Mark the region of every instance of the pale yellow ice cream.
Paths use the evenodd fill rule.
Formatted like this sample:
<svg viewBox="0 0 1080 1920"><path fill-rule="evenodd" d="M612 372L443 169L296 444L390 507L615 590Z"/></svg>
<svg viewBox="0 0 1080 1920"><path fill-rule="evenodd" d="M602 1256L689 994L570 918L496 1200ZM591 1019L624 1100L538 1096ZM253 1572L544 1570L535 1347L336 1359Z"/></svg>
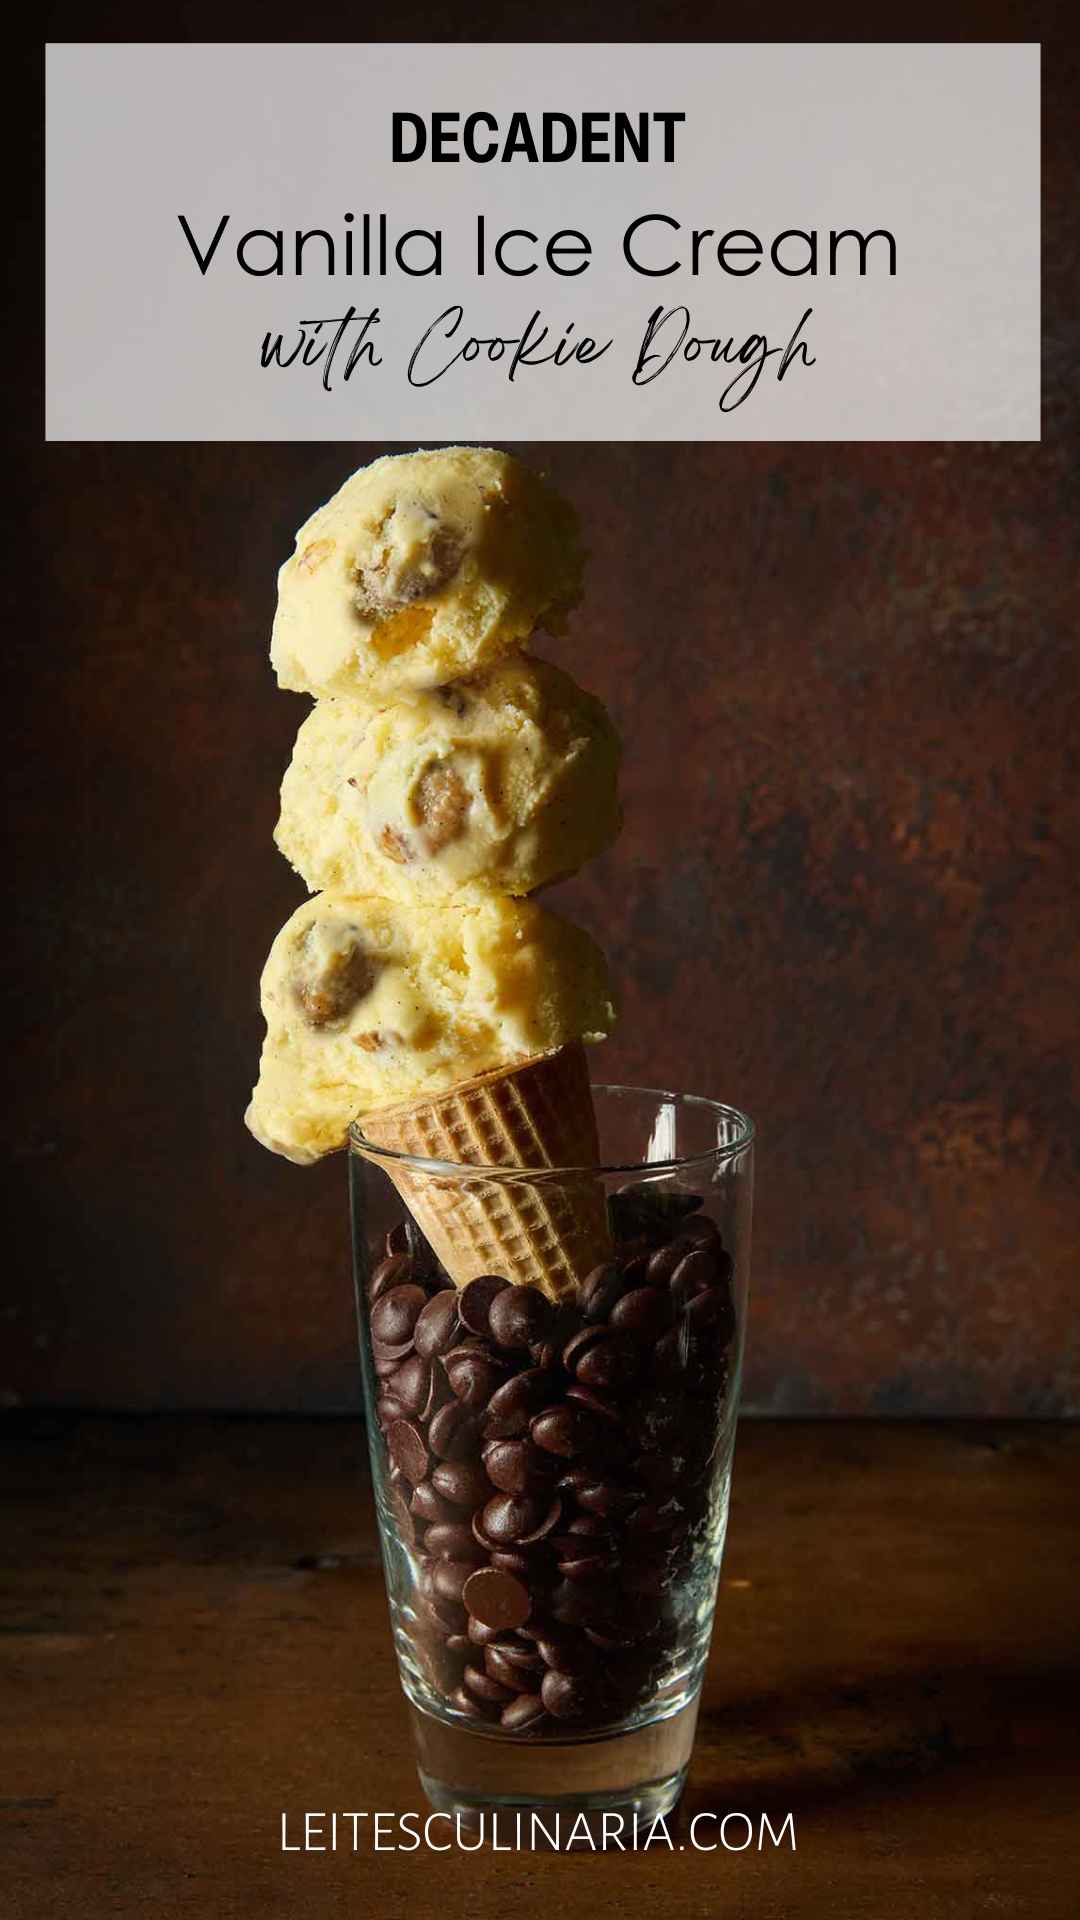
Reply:
<svg viewBox="0 0 1080 1920"><path fill-rule="evenodd" d="M299 530L295 553L281 568L270 656L281 687L323 695L352 695L380 703L412 688L435 686L467 674L526 641L540 623L557 632L580 595L583 558L575 513L534 473L503 451L458 447L386 457L355 473Z"/></svg>
<svg viewBox="0 0 1080 1920"><path fill-rule="evenodd" d="M603 1038L616 1018L604 956L584 931L531 903L478 893L452 908L408 907L377 897L325 892L308 901L291 916L273 943L261 981L262 1007L267 1026L258 1081L245 1120L260 1143L302 1164L344 1145L350 1122L363 1111L441 1091L483 1071L584 1038Z"/></svg>
<svg viewBox="0 0 1080 1920"><path fill-rule="evenodd" d="M301 727L282 787L276 843L310 887L434 901L471 882L519 896L577 869L612 841L620 824L617 790L619 743L603 705L559 669L526 655L515 655L467 680L409 696L378 711L349 700L319 700Z"/></svg>

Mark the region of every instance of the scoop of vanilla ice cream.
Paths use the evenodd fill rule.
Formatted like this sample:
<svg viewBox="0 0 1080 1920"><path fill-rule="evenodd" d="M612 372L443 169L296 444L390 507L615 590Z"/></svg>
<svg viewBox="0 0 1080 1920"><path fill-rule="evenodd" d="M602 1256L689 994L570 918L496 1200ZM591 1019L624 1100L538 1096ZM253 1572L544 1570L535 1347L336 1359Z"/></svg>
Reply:
<svg viewBox="0 0 1080 1920"><path fill-rule="evenodd" d="M619 829L619 740L602 704L553 665L516 654L469 679L410 696L377 711L344 699L319 701L301 726L282 788L276 843L311 889L326 888L405 899L438 898L473 883L520 896L576 870L610 843Z"/></svg>
<svg viewBox="0 0 1080 1920"><path fill-rule="evenodd" d="M280 570L270 657L282 688L384 701L405 689L437 685L471 671L525 641L540 622L557 632L580 595L583 557L575 511L529 469L501 450L456 447L385 457L354 474L300 529L294 553Z"/></svg>
<svg viewBox="0 0 1080 1920"><path fill-rule="evenodd" d="M615 1021L605 957L583 930L531 903L472 893L454 907L406 906L376 896L336 893L318 894L298 909L276 936L261 979L261 1002L267 1028L259 1076L245 1120L261 1144L304 1165L345 1144L349 1123L361 1113L449 1088L488 1068L503 1066L576 1040L603 1038Z"/></svg>

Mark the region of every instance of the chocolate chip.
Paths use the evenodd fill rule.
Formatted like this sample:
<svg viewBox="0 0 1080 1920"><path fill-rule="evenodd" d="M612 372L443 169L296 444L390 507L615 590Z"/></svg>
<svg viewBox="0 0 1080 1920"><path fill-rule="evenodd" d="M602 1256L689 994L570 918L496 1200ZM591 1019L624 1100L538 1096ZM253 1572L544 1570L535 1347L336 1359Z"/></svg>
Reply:
<svg viewBox="0 0 1080 1920"><path fill-rule="evenodd" d="M551 1501L542 1519L527 1536L522 1536L517 1544L521 1547L526 1547L542 1541L559 1525L563 1515L563 1501L556 1495Z"/></svg>
<svg viewBox="0 0 1080 1920"><path fill-rule="evenodd" d="M539 1591L539 1579L537 1567L527 1548L493 1548L490 1552L490 1563L493 1568L512 1574L525 1583L535 1598Z"/></svg>
<svg viewBox="0 0 1080 1920"><path fill-rule="evenodd" d="M457 1399L472 1410L484 1408L505 1377L505 1365L496 1356L459 1345L443 1356L443 1364L449 1384Z"/></svg>
<svg viewBox="0 0 1080 1920"><path fill-rule="evenodd" d="M503 1632L501 1628L485 1626L479 1619L470 1616L466 1632L467 1639L474 1644L483 1647L495 1641Z"/></svg>
<svg viewBox="0 0 1080 1920"><path fill-rule="evenodd" d="M484 1276L475 1279L466 1285L459 1298L459 1310L462 1323L470 1331L481 1336L486 1335L489 1329L489 1314L493 1301L509 1284L505 1279L497 1276Z"/></svg>
<svg viewBox="0 0 1080 1920"><path fill-rule="evenodd" d="M492 1715L493 1709L478 1699L463 1686L457 1689L449 1696L451 1705L463 1714L472 1719L489 1719Z"/></svg>
<svg viewBox="0 0 1080 1920"><path fill-rule="evenodd" d="M433 1572L433 1581L435 1592L443 1599L460 1602L465 1584L475 1570L475 1561L457 1561L440 1559L436 1562Z"/></svg>
<svg viewBox="0 0 1080 1920"><path fill-rule="evenodd" d="M625 1294L616 1304L610 1316L610 1326L643 1340L652 1342L671 1325L674 1317L674 1309L670 1294L654 1285L647 1285Z"/></svg>
<svg viewBox="0 0 1080 1920"><path fill-rule="evenodd" d="M504 1708L500 1717L503 1728L510 1732L520 1733L535 1726L546 1718L546 1711L540 1697L526 1693L521 1693Z"/></svg>
<svg viewBox="0 0 1080 1920"><path fill-rule="evenodd" d="M553 1386L547 1371L535 1367L514 1376L494 1392L489 1403L485 1423L487 1437L513 1437L524 1432L533 1416L548 1405L553 1396Z"/></svg>
<svg viewBox="0 0 1080 1920"><path fill-rule="evenodd" d="M677 1309L681 1311L693 1298L711 1288L716 1278L716 1264L710 1252L700 1247L686 1254L674 1270L670 1283L672 1297Z"/></svg>
<svg viewBox="0 0 1080 1920"><path fill-rule="evenodd" d="M584 1581L600 1578L612 1570L616 1563L617 1557L614 1552L582 1552L576 1556L559 1558L558 1569L563 1578Z"/></svg>
<svg viewBox="0 0 1080 1920"><path fill-rule="evenodd" d="M475 1540L470 1526L462 1522L441 1522L428 1526L424 1542L425 1551L441 1559L476 1562L483 1550Z"/></svg>
<svg viewBox="0 0 1080 1920"><path fill-rule="evenodd" d="M626 1535L668 1533L678 1525L682 1516L682 1510L678 1503L670 1499L645 1501L628 1516L626 1522Z"/></svg>
<svg viewBox="0 0 1080 1920"><path fill-rule="evenodd" d="M628 1334L605 1331L604 1338L592 1346L576 1360L575 1369L578 1380L587 1387L617 1392L624 1391L635 1383L640 1371L641 1361L640 1349Z"/></svg>
<svg viewBox="0 0 1080 1920"><path fill-rule="evenodd" d="M536 1645L527 1643L515 1637L505 1636L498 1641L498 1649L503 1665L507 1664L516 1671L525 1673L541 1670L544 1663L542 1656Z"/></svg>
<svg viewBox="0 0 1080 1920"><path fill-rule="evenodd" d="M554 1630L537 1642L537 1649L546 1665L550 1668L560 1672L581 1674L594 1670L597 1664L595 1651L586 1640L572 1629Z"/></svg>
<svg viewBox="0 0 1080 1920"><path fill-rule="evenodd" d="M432 1472L431 1481L438 1493L455 1506L473 1509L481 1505L489 1498L491 1489L485 1473L479 1463L462 1460L441 1461Z"/></svg>
<svg viewBox="0 0 1080 1920"><path fill-rule="evenodd" d="M483 1510L481 1522L485 1536L496 1546L516 1543L537 1537L536 1530L545 1519L546 1511L545 1502L532 1496L502 1493L489 1500Z"/></svg>
<svg viewBox="0 0 1080 1920"><path fill-rule="evenodd" d="M528 1619L532 1604L529 1592L522 1582L512 1574L496 1568L481 1568L472 1574L463 1589L463 1601L470 1614L487 1626L501 1629L518 1627Z"/></svg>
<svg viewBox="0 0 1080 1920"><path fill-rule="evenodd" d="M575 1405L582 1406L602 1419L619 1425L622 1416L616 1402L576 1383L566 1388L566 1399Z"/></svg>
<svg viewBox="0 0 1080 1920"><path fill-rule="evenodd" d="M415 1488L410 1503L410 1511L419 1518L427 1522L436 1524L453 1522L456 1517L453 1506L439 1494L430 1480L425 1480Z"/></svg>
<svg viewBox="0 0 1080 1920"><path fill-rule="evenodd" d="M434 1294L427 1302L416 1322L413 1336L417 1353L428 1359L444 1354L452 1347L457 1336L459 1316L457 1294L448 1290Z"/></svg>
<svg viewBox="0 0 1080 1920"><path fill-rule="evenodd" d="M585 1408L573 1403L565 1403L540 1413L530 1423L530 1436L537 1446L561 1458L570 1459L603 1451L609 1443L603 1424Z"/></svg>
<svg viewBox="0 0 1080 1920"><path fill-rule="evenodd" d="M693 1297L688 1303L686 1311L693 1338L699 1338L707 1332L716 1337L717 1342L726 1344L735 1332L735 1321L733 1304L727 1292L714 1287Z"/></svg>
<svg viewBox="0 0 1080 1920"><path fill-rule="evenodd" d="M605 1321L623 1290L622 1273L617 1265L610 1263L594 1268L583 1284L579 1301L580 1309L586 1320L591 1323Z"/></svg>
<svg viewBox="0 0 1080 1920"><path fill-rule="evenodd" d="M372 1353L376 1371L380 1376L384 1376L389 1372L403 1359L412 1353L415 1343L411 1337L401 1342L389 1343L372 1339Z"/></svg>
<svg viewBox="0 0 1080 1920"><path fill-rule="evenodd" d="M689 1358L689 1331L683 1319L678 1323L656 1343L654 1350L654 1370L657 1380L669 1386L682 1385Z"/></svg>
<svg viewBox="0 0 1080 1920"><path fill-rule="evenodd" d="M397 1419L392 1422L387 1431L387 1445L391 1457L413 1487L424 1480L428 1471L429 1457L420 1428L413 1422L406 1419Z"/></svg>
<svg viewBox="0 0 1080 1920"><path fill-rule="evenodd" d="M586 1513L577 1516L568 1526L567 1533L570 1538L611 1538L609 1530L603 1520L593 1515Z"/></svg>
<svg viewBox="0 0 1080 1920"><path fill-rule="evenodd" d="M563 1348L561 1357L563 1366L570 1372L574 1372L579 1358L593 1346L607 1337L607 1328L601 1325L591 1325L577 1330L566 1343Z"/></svg>
<svg viewBox="0 0 1080 1920"><path fill-rule="evenodd" d="M431 1450L440 1459L456 1461L474 1453L478 1444L479 1422L464 1404L456 1400L452 1400L437 1410L432 1416L428 1430L428 1439Z"/></svg>
<svg viewBox="0 0 1080 1920"><path fill-rule="evenodd" d="M585 1714L591 1703L590 1689L582 1675L549 1668L542 1681L540 1698L543 1706L555 1718L561 1720L572 1720L580 1718Z"/></svg>
<svg viewBox="0 0 1080 1920"><path fill-rule="evenodd" d="M562 1579L554 1591L551 1603L555 1619L562 1625L577 1627L606 1627L615 1615L616 1601L608 1583L586 1582L573 1582Z"/></svg>
<svg viewBox="0 0 1080 1920"><path fill-rule="evenodd" d="M422 1288L414 1284L394 1285L379 1298L371 1311L370 1325L373 1338L388 1344L395 1344L412 1338L417 1320L428 1299Z"/></svg>
<svg viewBox="0 0 1080 1920"><path fill-rule="evenodd" d="M504 1492L517 1495L539 1492L549 1484L555 1467L554 1459L526 1439L492 1440L483 1449L484 1468L494 1486Z"/></svg>
<svg viewBox="0 0 1080 1920"><path fill-rule="evenodd" d="M399 1365L391 1378L392 1391L409 1413L419 1414L426 1418L431 1410L433 1395L433 1376L431 1364L415 1353Z"/></svg>
<svg viewBox="0 0 1080 1920"><path fill-rule="evenodd" d="M488 1539L484 1531L482 1522L483 1510L482 1507L473 1512L470 1523L472 1533L476 1542L486 1553L491 1551L492 1543Z"/></svg>
<svg viewBox="0 0 1080 1920"><path fill-rule="evenodd" d="M528 1621L516 1630L514 1637L519 1641L536 1643L547 1634L560 1631L546 1615L534 1607Z"/></svg>
<svg viewBox="0 0 1080 1920"><path fill-rule="evenodd" d="M552 1304L539 1289L531 1285L509 1287L499 1292L491 1302L488 1317L489 1331L501 1347L511 1349L526 1349L546 1338L554 1318Z"/></svg>
<svg viewBox="0 0 1080 1920"><path fill-rule="evenodd" d="M379 1343L372 1342L372 1356L376 1375L383 1380L389 1379L396 1370L402 1359L412 1352L412 1341L388 1348Z"/></svg>
<svg viewBox="0 0 1080 1920"><path fill-rule="evenodd" d="M582 1488L592 1484L595 1476L589 1469L583 1466L570 1468L559 1476L556 1484L559 1489L573 1494L575 1498Z"/></svg>
<svg viewBox="0 0 1080 1920"><path fill-rule="evenodd" d="M509 1686L502 1684L483 1669L475 1666L466 1666L463 1676L463 1682L472 1694L484 1701L504 1705L515 1697L515 1690L513 1684Z"/></svg>
<svg viewBox="0 0 1080 1920"><path fill-rule="evenodd" d="M612 1517L629 1512L642 1497L637 1490L606 1481L594 1481L577 1489L577 1501L586 1511L605 1517Z"/></svg>
<svg viewBox="0 0 1080 1920"><path fill-rule="evenodd" d="M493 1643L486 1647L483 1654L485 1670L492 1680L504 1687L512 1694L521 1686L523 1677L519 1669L510 1658L501 1643Z"/></svg>
<svg viewBox="0 0 1080 1920"><path fill-rule="evenodd" d="M411 1264L408 1254L397 1250L392 1252L388 1250L387 1256L376 1265L371 1274L368 1289L368 1296L372 1307L388 1292L398 1284L410 1270Z"/></svg>
<svg viewBox="0 0 1080 1920"><path fill-rule="evenodd" d="M655 1287L667 1285L680 1261L692 1250L694 1243L680 1234L665 1245L655 1250L648 1258L645 1269L645 1277L648 1283Z"/></svg>
<svg viewBox="0 0 1080 1920"><path fill-rule="evenodd" d="M458 1603L433 1593L424 1596L424 1610L429 1621L443 1636L458 1635L464 1631L467 1617L464 1607Z"/></svg>
<svg viewBox="0 0 1080 1920"><path fill-rule="evenodd" d="M651 1629L646 1626L639 1628L627 1620L610 1620L601 1626L585 1626L584 1633L588 1642L606 1653L612 1653L624 1647L636 1647L641 1640L649 1640Z"/></svg>

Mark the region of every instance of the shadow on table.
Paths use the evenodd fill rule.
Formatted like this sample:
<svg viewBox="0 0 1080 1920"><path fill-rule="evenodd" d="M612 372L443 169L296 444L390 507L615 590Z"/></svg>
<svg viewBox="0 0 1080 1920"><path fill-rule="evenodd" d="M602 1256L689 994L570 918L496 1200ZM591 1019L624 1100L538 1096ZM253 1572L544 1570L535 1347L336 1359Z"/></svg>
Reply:
<svg viewBox="0 0 1080 1920"><path fill-rule="evenodd" d="M931 1778L965 1770L983 1783L1052 1769L1056 1779L1077 1771L1074 1703L1080 1695L1080 1664L1001 1671L975 1663L964 1669L944 1663L911 1672L832 1681L824 1677L806 1688L702 1707L690 1777L680 1808L679 1825L684 1830L697 1814L782 1809L782 1816L849 1805L860 1797L898 1796Z"/></svg>

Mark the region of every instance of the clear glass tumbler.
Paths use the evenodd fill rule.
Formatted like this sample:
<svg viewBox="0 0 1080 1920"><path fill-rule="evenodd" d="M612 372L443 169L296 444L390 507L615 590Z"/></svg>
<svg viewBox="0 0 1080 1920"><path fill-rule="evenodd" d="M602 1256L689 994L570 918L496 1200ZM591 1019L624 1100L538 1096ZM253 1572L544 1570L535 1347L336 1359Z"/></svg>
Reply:
<svg viewBox="0 0 1080 1920"><path fill-rule="evenodd" d="M700 1097L601 1085L593 1089L603 1162L591 1168L527 1170L458 1165L378 1150L353 1127L350 1163L355 1271L371 1462L394 1641L425 1793L434 1808L473 1822L486 1810L588 1818L591 1833L605 1814L646 1825L675 1807L686 1776L710 1636L728 1507L748 1282L753 1180L753 1125L741 1112ZM441 1203L567 1198L594 1216L601 1195L610 1228L610 1253L560 1300L492 1272L455 1287L400 1196L395 1179L413 1194L436 1182Z"/></svg>

